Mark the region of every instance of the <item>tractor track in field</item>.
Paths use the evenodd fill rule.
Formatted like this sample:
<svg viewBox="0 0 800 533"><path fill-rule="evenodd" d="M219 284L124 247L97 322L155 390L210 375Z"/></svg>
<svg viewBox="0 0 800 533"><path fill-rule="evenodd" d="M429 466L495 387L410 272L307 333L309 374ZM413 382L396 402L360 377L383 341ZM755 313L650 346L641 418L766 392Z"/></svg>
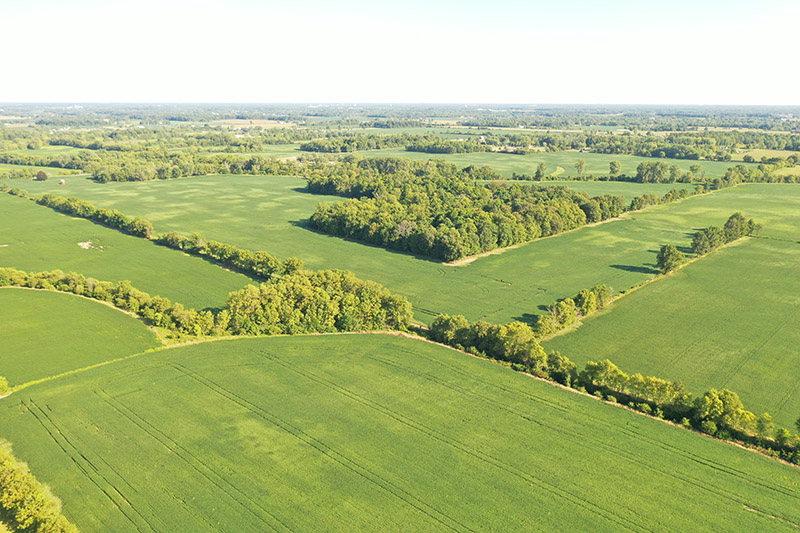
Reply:
<svg viewBox="0 0 800 533"><path fill-rule="evenodd" d="M117 401L104 390L98 388L93 390L96 396L120 415L175 455L201 476L244 509L248 511L263 524L274 531L287 530L291 532L291 528L269 511L224 478L216 473L213 469L165 433L124 405ZM257 508L273 521L268 521L253 510ZM239 495L240 499L233 495L231 491ZM277 522L282 528L278 528L273 522Z"/></svg>
<svg viewBox="0 0 800 533"><path fill-rule="evenodd" d="M350 390L340 386L327 379L310 372L301 370L276 356L262 351L261 355L294 372L360 404L391 418L405 426L470 456L488 465L501 470L525 482L536 486L543 490L601 517L618 526L630 531L647 530L647 528L626 517L619 515L592 502L584 500L580 496L546 481L532 476L526 472L487 453L483 452L455 439L451 439L432 428L416 421L410 419L372 400Z"/></svg>
<svg viewBox="0 0 800 533"><path fill-rule="evenodd" d="M263 409L212 380L180 364L175 364L175 368L217 394L241 407L273 425L281 429L353 473L373 484L402 501L446 528L456 531L462 530L473 531L466 525L428 505L403 489L328 445L305 432L300 428Z"/></svg>
<svg viewBox="0 0 800 533"><path fill-rule="evenodd" d="M139 523L126 511L126 507L152 531L159 531L130 502L127 497L104 476L96 465L82 452L74 445L64 432L41 407L36 404L31 398L28 405L23 404L49 435L56 444L71 460L81 472L85 478L95 485L134 527L138 531L144 531ZM97 478L103 481L108 488L104 487ZM117 501L119 497L123 502Z"/></svg>
<svg viewBox="0 0 800 533"><path fill-rule="evenodd" d="M754 485L791 497L797 497L796 493L778 489L770 485L755 482L744 472L708 459L656 440L644 437L639 433L626 427L621 427L591 419L587 423L603 426L610 434L622 432L628 437L648 445L653 445L669 452ZM712 488L699 479L679 474L670 470L658 468L633 454L620 449L597 438L587 437L590 441L614 455L623 457L628 461L660 475L673 478L725 499L745 504L735 493ZM385 361L389 364L462 394L471 396L485 403L493 404L497 408L518 416L524 420L533 422L563 436L566 442L572 438L572 434L560 427L531 419L531 415L523 411L511 407L499 401L495 397L479 394L444 380L438 376L413 370L398 363ZM534 402L562 412L567 412L565 408L537 396L500 386L494 383L485 384L517 397L522 396ZM456 371L466 378L470 377L468 373ZM383 361L371 355L371 359ZM572 411L572 417L580 414ZM434 361L448 367L439 361ZM455 370L451 366L449 370Z"/></svg>

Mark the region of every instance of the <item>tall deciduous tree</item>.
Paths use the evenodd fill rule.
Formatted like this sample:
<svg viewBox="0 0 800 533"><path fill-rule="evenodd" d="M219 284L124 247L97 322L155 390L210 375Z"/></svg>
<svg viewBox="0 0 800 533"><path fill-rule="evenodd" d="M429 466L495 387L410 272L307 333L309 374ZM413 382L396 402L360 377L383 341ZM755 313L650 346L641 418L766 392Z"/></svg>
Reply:
<svg viewBox="0 0 800 533"><path fill-rule="evenodd" d="M668 244L662 246L657 256L657 266L662 273L667 273L676 269L679 265L683 263L685 259L684 254L673 245Z"/></svg>

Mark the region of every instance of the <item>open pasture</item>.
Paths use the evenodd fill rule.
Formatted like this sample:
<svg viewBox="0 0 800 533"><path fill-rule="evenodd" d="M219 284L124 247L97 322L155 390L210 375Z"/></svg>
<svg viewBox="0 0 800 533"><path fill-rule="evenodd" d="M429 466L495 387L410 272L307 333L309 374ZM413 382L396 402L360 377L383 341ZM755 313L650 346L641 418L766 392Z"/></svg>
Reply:
<svg viewBox="0 0 800 533"><path fill-rule="evenodd" d="M227 271L205 261L93 223L87 220L67 216L24 199L0 193L0 227L4 228L0 236L0 265L28 271L54 270L73 271L101 280L110 281L130 280L135 287L153 295L159 295L193 308L222 307L229 293L253 281L245 275Z"/></svg>
<svg viewBox="0 0 800 533"><path fill-rule="evenodd" d="M518 374L496 365L439 346L395 336L341 335L222 341L160 351L26 388L0 402L0 422L20 457L63 500L65 513L82 531L451 530L516 530L671 531L712 530L788 531L800 526L798 470L749 452Z"/></svg>
<svg viewBox="0 0 800 533"><path fill-rule="evenodd" d="M0 307L3 311L0 330L0 344L2 351L0 358L0 375L6 378L12 387L28 382L120 357L141 352L160 345L155 335L139 320L109 306L77 296L47 291L5 287L0 290Z"/></svg>
<svg viewBox="0 0 800 533"><path fill-rule="evenodd" d="M732 164L728 162L700 161L649 158L620 154L602 154L573 151L549 152L538 152L522 155L494 152L483 152L459 154L432 154L408 151L400 148L376 150L362 153L368 157L390 156L424 160L433 159L444 159L462 167L471 165L488 166L503 176L510 177L512 173L534 175L540 162L546 164L546 174L564 178L578 175L575 164L580 158L586 160L584 175L607 176L609 172L609 163L614 160L621 162L623 175L635 176L637 166L643 162L663 162L669 165L675 164L684 172L688 172L690 165L699 164L709 177L721 177Z"/></svg>
<svg viewBox="0 0 800 533"><path fill-rule="evenodd" d="M340 197L306 194L301 178L241 175L204 177L153 182L97 184L85 179L71 179L66 190L48 182L30 187L31 194L50 191L82 197L100 207L115 208L130 216L140 215L153 221L157 231L199 232L207 237L246 248L264 250L281 257L300 256L310 268L341 268L355 272L361 278L374 280L411 299L417 320L427 323L438 313L463 314L472 320L483 318L492 322L506 322L515 319L527 320L558 299L572 296L581 290L603 282L620 292L653 276L656 250L665 242L689 247L692 229L722 223L737 209L767 226L764 235L800 239L800 185L746 185L626 215L621 219L540 240L456 267L313 232L302 227L318 201L342 201Z"/></svg>
<svg viewBox="0 0 800 533"><path fill-rule="evenodd" d="M614 303L606 310L588 319L577 329L556 337L545 343L545 349L561 351L581 366L588 360L610 359L629 373L637 372L683 382L692 392L701 393L710 388L728 388L739 393L746 406L758 414L767 411L781 424L791 428L800 414L800 359L796 348L800 343L800 278L797 274L797 266L800 262L800 243L769 239L747 239L716 252L654 283L642 288Z"/></svg>

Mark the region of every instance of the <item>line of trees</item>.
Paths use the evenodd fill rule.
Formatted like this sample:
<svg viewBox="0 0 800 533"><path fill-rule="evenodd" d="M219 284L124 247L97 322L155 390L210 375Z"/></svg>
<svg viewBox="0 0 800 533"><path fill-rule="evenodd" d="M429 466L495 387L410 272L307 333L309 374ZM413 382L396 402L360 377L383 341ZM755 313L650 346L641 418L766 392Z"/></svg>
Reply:
<svg viewBox="0 0 800 533"><path fill-rule="evenodd" d="M101 208L96 208L93 204L75 197L67 198L49 193L45 193L35 201L39 204L66 214L88 219L108 227L113 228L132 235L148 239L152 238L155 232L152 223L141 217L130 218L118 211Z"/></svg>
<svg viewBox="0 0 800 533"><path fill-rule="evenodd" d="M412 307L406 298L394 294L375 282L359 280L352 272L337 270L310 271L302 270L265 282L259 286L249 285L230 294L224 308L218 311L186 309L183 305L159 296L152 296L132 286L129 281L113 282L101 281L72 272L65 274L61 269L47 272L29 273L11 268L0 268L0 287L11 286L67 292L106 302L142 318L146 323L180 334L196 336L219 335L267 335L379 330L406 330L412 318Z"/></svg>
<svg viewBox="0 0 800 533"><path fill-rule="evenodd" d="M539 343L539 337L533 329L520 322L513 322L502 326L480 321L471 324L464 316L437 315L427 333L430 339L476 355L504 362L515 370L524 372L590 393L609 402L622 404L645 413L676 422L704 433L761 447L764 452L800 465L800 435L775 425L768 413L757 416L746 410L737 394L729 390L710 389L696 399L681 383L639 374L628 375L610 361L588 362L580 373L571 360L557 352L546 353Z"/></svg>
<svg viewBox="0 0 800 533"><path fill-rule="evenodd" d="M533 330L539 338L544 338L568 327L598 310L604 309L612 298L612 289L603 283L588 289L584 289L572 298L567 298L554 303L548 307L547 313L537 316L533 326Z"/></svg>
<svg viewBox="0 0 800 533"><path fill-rule="evenodd" d="M300 149L304 151L332 153L340 153L387 148L401 147L410 144L421 142L430 136L402 134L396 135L368 134L360 134L344 137L335 137L323 139L316 139L301 143ZM436 140L439 137L429 137Z"/></svg>
<svg viewBox="0 0 800 533"><path fill-rule="evenodd" d="M61 503L47 488L37 481L26 465L15 458L10 443L0 440L0 526L6 525L12 531L48 533L77 533L77 528L61 513Z"/></svg>
<svg viewBox="0 0 800 533"><path fill-rule="evenodd" d="M304 268L302 258L292 257L282 260L264 251L255 251L239 248L229 244L211 240L206 240L201 234L193 233L188 237L175 232L171 232L157 236L153 239L156 243L194 255L210 258L228 267L266 279L292 274Z"/></svg>
<svg viewBox="0 0 800 533"><path fill-rule="evenodd" d="M763 229L762 225L755 222L754 220L746 218L742 213L736 212L729 217L722 228L713 225L697 231L694 235L691 246L692 252L698 256L706 254L723 245L730 243L743 237L756 235Z"/></svg>

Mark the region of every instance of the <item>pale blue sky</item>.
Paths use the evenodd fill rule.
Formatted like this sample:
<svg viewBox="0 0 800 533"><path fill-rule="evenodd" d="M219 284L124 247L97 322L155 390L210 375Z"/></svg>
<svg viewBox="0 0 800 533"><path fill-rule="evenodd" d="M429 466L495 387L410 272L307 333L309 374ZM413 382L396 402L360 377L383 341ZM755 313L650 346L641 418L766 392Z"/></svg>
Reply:
<svg viewBox="0 0 800 533"><path fill-rule="evenodd" d="M338 2L229 0L224 2L149 0L133 2L0 0L0 43L4 52L0 66L0 101L141 102L419 102L540 103L799 104L796 25L800 17L800 0L764 0L757 2L710 0L509 1L484 2L419 0L390 2L345 0Z"/></svg>

